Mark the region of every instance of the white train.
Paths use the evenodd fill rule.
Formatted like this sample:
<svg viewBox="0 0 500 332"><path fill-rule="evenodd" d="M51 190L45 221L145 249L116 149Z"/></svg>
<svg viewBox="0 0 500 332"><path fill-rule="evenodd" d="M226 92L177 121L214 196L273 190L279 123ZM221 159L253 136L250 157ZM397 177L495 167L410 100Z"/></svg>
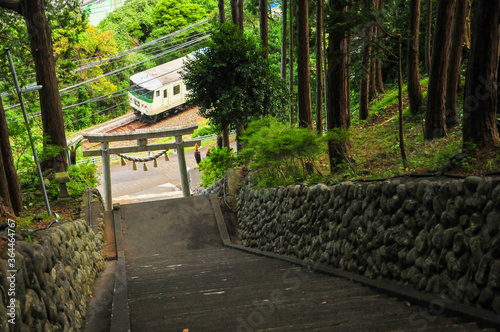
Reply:
<svg viewBox="0 0 500 332"><path fill-rule="evenodd" d="M130 78L133 93L132 91L128 93L129 102L134 111L139 117L140 121L144 123L153 123L169 115L179 112L185 103L188 92L181 78L180 72L185 61L190 56L188 55L133 75Z"/></svg>

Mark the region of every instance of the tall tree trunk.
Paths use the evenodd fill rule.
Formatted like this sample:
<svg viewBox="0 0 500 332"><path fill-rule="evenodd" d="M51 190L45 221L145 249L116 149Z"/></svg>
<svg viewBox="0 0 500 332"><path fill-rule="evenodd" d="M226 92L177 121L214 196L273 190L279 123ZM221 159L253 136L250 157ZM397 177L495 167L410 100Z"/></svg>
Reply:
<svg viewBox="0 0 500 332"><path fill-rule="evenodd" d="M281 63L280 72L282 81L285 82L287 75L287 22L287 5L288 1L282 1L282 25L281 48ZM285 118L286 115L286 111L285 103L283 103L282 111ZM282 121L286 121L284 117Z"/></svg>
<svg viewBox="0 0 500 332"><path fill-rule="evenodd" d="M398 104L399 126L399 141L400 151L403 162L405 169L408 165L408 160L405 146L404 137L403 111L403 104L402 100L403 96L402 97L403 92L402 83L402 38L399 34L397 39L398 43Z"/></svg>
<svg viewBox="0 0 500 332"><path fill-rule="evenodd" d="M417 114L421 113L424 101L420 84L419 65L419 44L420 22L420 16L421 0L410 0L410 17L409 21L410 37L408 41L407 63L408 73L408 91L410 107L411 114Z"/></svg>
<svg viewBox="0 0 500 332"><path fill-rule="evenodd" d="M241 32L242 31L244 30L244 14L243 10L244 0L239 0L238 3L238 21Z"/></svg>
<svg viewBox="0 0 500 332"><path fill-rule="evenodd" d="M265 57L267 58L269 55L268 34L268 21L267 10L268 4L267 0L259 0L259 11L260 33L260 38L261 46L265 48Z"/></svg>
<svg viewBox="0 0 500 332"><path fill-rule="evenodd" d="M473 16L471 57L469 61L466 82L464 109L463 143L466 150L471 148L470 143L474 144L479 148L492 146L500 141L497 125L497 114L500 101L498 81L500 73L499 65L500 53L500 1L477 0Z"/></svg>
<svg viewBox="0 0 500 332"><path fill-rule="evenodd" d="M223 145L225 147L229 150L230 149L229 132L229 126L228 124L224 124L222 129L222 133Z"/></svg>
<svg viewBox="0 0 500 332"><path fill-rule="evenodd" d="M58 172L66 171L67 167L66 155L67 145L64 123L57 76L55 70L55 61L50 28L45 15L45 6L43 0L26 0L21 2L21 10L26 21L32 54L34 59L37 83L43 86L40 92L40 103L43 127L43 135L48 138L47 144L56 145L62 149L57 155L46 162L46 165Z"/></svg>
<svg viewBox="0 0 500 332"><path fill-rule="evenodd" d="M9 134L1 97L0 98L0 155L2 159L2 163L6 177L6 182L10 198L10 202L13 210L16 215L23 211L23 202L17 171L14 164L12 152L9 139Z"/></svg>
<svg viewBox="0 0 500 332"><path fill-rule="evenodd" d="M431 65L431 56L432 34L432 28L433 6L433 0L428 0L427 2L428 6L426 30L426 40L425 57L425 61L427 73L430 77Z"/></svg>
<svg viewBox="0 0 500 332"><path fill-rule="evenodd" d="M370 55L371 60L370 61L369 87L369 93L368 98L370 101L374 99L377 94L376 73L376 64L378 56L376 46L377 27L372 25L370 35L370 44L372 45ZM378 10L378 0L372 0L372 6L375 12Z"/></svg>
<svg viewBox="0 0 500 332"><path fill-rule="evenodd" d="M13 210L9 190L9 185L7 175L5 169L3 158L3 146L0 146L0 202L5 208L7 213L13 213ZM4 118L4 112L3 107L0 107L1 114L0 115L1 118ZM1 211L4 209L0 210Z"/></svg>
<svg viewBox="0 0 500 332"><path fill-rule="evenodd" d="M327 50L326 35L326 28L324 23L322 38L323 50L322 48L323 64L323 74L324 72L323 78L324 76L323 85L323 93L324 97L323 97L325 104L325 120L326 118L326 100L325 100L328 90L327 82L326 78L328 67L328 63L326 54ZM323 9L324 7L324 2L323 4ZM324 8L323 11L324 13Z"/></svg>
<svg viewBox="0 0 500 332"><path fill-rule="evenodd" d="M366 120L369 115L369 89L370 79L371 57L371 27L367 25L364 29L363 37L362 58L362 70L360 83L359 102L359 120ZM364 0L364 6L370 9L372 0Z"/></svg>
<svg viewBox="0 0 500 332"><path fill-rule="evenodd" d="M224 0L218 0L219 18L219 23L223 24L224 22L225 24L225 13L224 4Z"/></svg>
<svg viewBox="0 0 500 332"><path fill-rule="evenodd" d="M470 57L471 45L471 38L472 34L471 27L471 22L472 4L472 0L467 0L468 4L468 8L465 27L464 36L464 43L463 56L462 60L471 58Z"/></svg>
<svg viewBox="0 0 500 332"><path fill-rule="evenodd" d="M43 135L48 138L46 144L58 146L61 150L57 155L47 160L43 165L44 168L52 168L57 172L65 171L67 169L66 152L67 146L61 102L59 91L58 81L55 70L55 62L51 34L51 30L46 18L44 0L0 0L0 7L14 10L23 16L25 20L27 28L31 51L35 65L37 83L43 86L40 92L40 103L43 128Z"/></svg>
<svg viewBox="0 0 500 332"><path fill-rule="evenodd" d="M239 9L238 4L239 0L230 0L231 12L231 16L233 24L239 26Z"/></svg>
<svg viewBox="0 0 500 332"><path fill-rule="evenodd" d="M323 0L317 0L316 9L316 76L316 132L320 135L323 131L323 70L322 66L323 62L322 52L323 48L323 44L322 40L323 34Z"/></svg>
<svg viewBox="0 0 500 332"><path fill-rule="evenodd" d="M468 10L468 0L460 0L462 1L457 1L455 11L451 38L451 42L449 56L449 62L447 72L446 107L446 122L448 128L456 125L458 121L457 116L457 92L460 79L460 70L466 21Z"/></svg>
<svg viewBox="0 0 500 332"><path fill-rule="evenodd" d="M338 22L331 22L327 28L329 36L329 43L327 51L328 65L326 76L328 91L326 95L326 108L327 130L339 130L347 133L350 126L350 117L349 102L350 98L349 75L349 31L343 31L337 28L336 24L341 25L345 22L346 18L339 15ZM331 139L328 143L328 147L331 173L333 173L342 162L352 163L348 139L340 141ZM330 9L346 14L347 8L343 0L330 0Z"/></svg>
<svg viewBox="0 0 500 332"><path fill-rule="evenodd" d="M456 0L439 0L437 7L437 15L432 55L431 64L431 71L429 80L427 106L425 124L424 138L428 140L439 138L447 136L447 131L445 115L445 106L448 60L452 23L455 5Z"/></svg>
<svg viewBox="0 0 500 332"><path fill-rule="evenodd" d="M232 20L235 25L239 27L243 33L243 0L230 0L231 6ZM237 124L236 129L236 149L239 153L243 147L240 139L241 135L244 130L244 126L241 124ZM226 146L228 150L230 150L229 131L229 125L224 125L222 134L223 138L224 146Z"/></svg>
<svg viewBox="0 0 500 332"><path fill-rule="evenodd" d="M369 79L369 92L368 97L369 101L373 100L376 96L377 94L376 75L376 60L375 49L376 48L372 47L371 52L370 68ZM377 32L375 32L377 28L373 28L372 31L372 35ZM372 42L374 41L372 37Z"/></svg>
<svg viewBox="0 0 500 332"><path fill-rule="evenodd" d="M8 188L7 176L5 170L2 153L0 153L0 202L6 209L8 213L13 213L12 202L11 204L10 194ZM1 208L0 211L2 211Z"/></svg>
<svg viewBox="0 0 500 332"><path fill-rule="evenodd" d="M385 85L383 79L382 68L382 64L380 59L377 59L376 62L376 78L377 92L382 93L385 91Z"/></svg>
<svg viewBox="0 0 500 332"><path fill-rule="evenodd" d="M299 127L308 128L312 128L313 124L312 119L311 92L310 91L310 77L309 54L309 35L308 12L308 0L298 0L297 29L297 53L298 75L298 115Z"/></svg>
<svg viewBox="0 0 500 332"><path fill-rule="evenodd" d="M289 51L290 55L289 70L290 74L289 79L290 106L290 124L293 125L295 121L294 98L294 27L293 23L294 19L293 3L294 0L290 0L289 36Z"/></svg>
<svg viewBox="0 0 500 332"><path fill-rule="evenodd" d="M282 27L281 54L281 68L280 72L281 74L281 78L284 82L286 80L287 72L286 61L287 63L287 1L282 1Z"/></svg>
<svg viewBox="0 0 500 332"><path fill-rule="evenodd" d="M380 46L378 46L377 49L376 70L376 79L377 91L381 93L385 92L385 86L383 81L382 66L381 58L382 50ZM378 6L379 4L379 9L382 10L385 8L385 2L382 0L380 0ZM380 41L381 32L379 28L377 26L377 37Z"/></svg>

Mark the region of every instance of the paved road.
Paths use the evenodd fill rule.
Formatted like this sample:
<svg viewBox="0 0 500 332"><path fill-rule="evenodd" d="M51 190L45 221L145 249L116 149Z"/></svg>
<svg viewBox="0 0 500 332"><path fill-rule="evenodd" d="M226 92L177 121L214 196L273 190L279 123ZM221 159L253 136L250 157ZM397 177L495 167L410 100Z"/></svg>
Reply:
<svg viewBox="0 0 500 332"><path fill-rule="evenodd" d="M181 184L177 154L169 155L170 161L165 161L164 157L158 158L158 168L154 168L152 162L147 163L149 171L143 172L143 164L137 163L137 171L132 171L132 163L128 162L126 166L121 166L119 163L111 166L111 174L113 203L119 203L124 204L159 200L171 198L182 197ZM194 152L190 151L185 153L187 165L191 180L191 190L200 184L199 174L198 170L193 169L197 166L194 156ZM200 149L202 156L205 157L206 149ZM98 188L103 195L102 184ZM101 183L103 182L101 177Z"/></svg>
<svg viewBox="0 0 500 332"><path fill-rule="evenodd" d="M118 162L111 166L112 195L113 203L125 204L151 201L182 197L181 185L177 154L169 155L170 161L165 161L163 157L158 158L158 168L154 168L152 162L147 163L149 171L143 172L143 164L137 163L137 171L132 171L132 163L128 162L126 166L121 166ZM196 187L201 186L199 174L194 156L194 151L190 151L185 153L190 181L191 192ZM200 152L203 159L206 154L206 148L201 148ZM102 173L101 176L101 184L98 189L104 197L102 183ZM230 147L235 148L235 143L233 142ZM103 172L100 168L98 172Z"/></svg>
<svg viewBox="0 0 500 332"><path fill-rule="evenodd" d="M251 254L223 246L212 207L207 196L194 197L134 204L122 205L123 242L125 250L131 332L171 332L182 331L197 332L308 331L474 331L479 330L475 323L465 322L456 317L436 316L426 312L424 308L390 297L350 280L316 273L283 261Z"/></svg>

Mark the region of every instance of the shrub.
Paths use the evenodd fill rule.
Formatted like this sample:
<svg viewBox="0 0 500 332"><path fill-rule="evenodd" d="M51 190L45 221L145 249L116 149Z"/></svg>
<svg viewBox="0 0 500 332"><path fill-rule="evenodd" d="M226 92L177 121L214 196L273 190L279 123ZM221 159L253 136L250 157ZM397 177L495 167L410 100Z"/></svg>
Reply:
<svg viewBox="0 0 500 332"><path fill-rule="evenodd" d="M274 186L292 183L298 181L302 181L315 176L319 172L315 166L315 162L324 151L324 137L317 137L315 133L308 129L302 128L291 128L281 123L276 119L272 117L267 117L250 124L241 139L245 147L241 154L242 159L252 168L258 171L256 178L259 186Z"/></svg>
<svg viewBox="0 0 500 332"><path fill-rule="evenodd" d="M71 196L76 197L80 197L85 191L87 187L95 188L100 183L97 174L97 165L93 164L85 163L86 164L72 165L68 167L68 172L70 177L72 181L67 183L68 190Z"/></svg>
<svg viewBox="0 0 500 332"><path fill-rule="evenodd" d="M234 155L232 151L228 151L227 148L224 148L215 147L210 149L210 154L199 164L199 168L201 172L201 181L204 188L208 187L224 176L228 169L233 168L237 163L237 159Z"/></svg>

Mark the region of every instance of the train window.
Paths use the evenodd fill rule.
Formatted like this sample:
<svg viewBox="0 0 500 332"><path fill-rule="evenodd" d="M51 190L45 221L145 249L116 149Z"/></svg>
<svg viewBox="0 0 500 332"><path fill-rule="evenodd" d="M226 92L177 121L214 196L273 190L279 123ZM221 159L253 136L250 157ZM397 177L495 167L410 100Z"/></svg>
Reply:
<svg viewBox="0 0 500 332"><path fill-rule="evenodd" d="M173 94L175 95L180 94L180 87L181 89L180 85L177 85L173 87Z"/></svg>
<svg viewBox="0 0 500 332"><path fill-rule="evenodd" d="M166 98L167 98L167 90L163 90L163 97Z"/></svg>
<svg viewBox="0 0 500 332"><path fill-rule="evenodd" d="M139 98L149 99L148 103L149 102L152 102L154 94L154 92L146 89L138 89L140 90L132 91L132 93L133 95Z"/></svg>
<svg viewBox="0 0 500 332"><path fill-rule="evenodd" d="M160 91L156 91L156 97L159 97L160 95Z"/></svg>

